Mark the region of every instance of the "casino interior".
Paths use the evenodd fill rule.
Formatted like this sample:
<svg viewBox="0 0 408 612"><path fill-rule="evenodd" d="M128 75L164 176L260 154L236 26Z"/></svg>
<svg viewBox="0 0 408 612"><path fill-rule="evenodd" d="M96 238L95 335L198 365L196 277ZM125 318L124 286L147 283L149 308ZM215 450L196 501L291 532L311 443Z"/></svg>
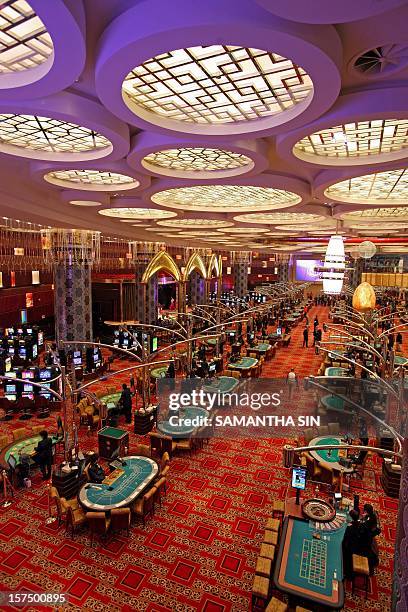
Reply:
<svg viewBox="0 0 408 612"><path fill-rule="evenodd" d="M1 0L0 17L0 609L150 612L321 612L331 610L408 611L408 336L408 37L408 0L205 0Z"/></svg>

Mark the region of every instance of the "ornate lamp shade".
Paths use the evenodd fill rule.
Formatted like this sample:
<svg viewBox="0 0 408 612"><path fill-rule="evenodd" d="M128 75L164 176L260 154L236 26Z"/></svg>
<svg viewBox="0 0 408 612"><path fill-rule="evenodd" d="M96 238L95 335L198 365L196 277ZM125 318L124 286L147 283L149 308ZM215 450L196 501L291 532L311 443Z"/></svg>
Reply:
<svg viewBox="0 0 408 612"><path fill-rule="evenodd" d="M341 293L343 285L345 266L345 255L344 244L342 236L336 235L332 235L329 241L325 256L323 268L321 268L323 284L323 292L326 294L337 295Z"/></svg>
<svg viewBox="0 0 408 612"><path fill-rule="evenodd" d="M373 257L376 252L376 246L373 242L369 241L364 241L359 244L358 249L360 256L366 259L369 259Z"/></svg>
<svg viewBox="0 0 408 612"><path fill-rule="evenodd" d="M352 303L353 308L360 312L367 312L374 309L376 304L376 298L375 293L373 288L370 284L366 282L362 282L355 290L353 294Z"/></svg>

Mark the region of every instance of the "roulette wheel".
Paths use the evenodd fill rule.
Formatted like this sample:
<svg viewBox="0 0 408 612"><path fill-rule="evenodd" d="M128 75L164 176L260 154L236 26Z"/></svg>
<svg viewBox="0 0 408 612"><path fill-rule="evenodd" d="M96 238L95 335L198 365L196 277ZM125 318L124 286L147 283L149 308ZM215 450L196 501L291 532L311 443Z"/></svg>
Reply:
<svg viewBox="0 0 408 612"><path fill-rule="evenodd" d="M328 502L322 499L313 498L305 501L302 505L302 512L305 517L311 520L318 522L328 522L333 521L336 515L336 511L334 507Z"/></svg>

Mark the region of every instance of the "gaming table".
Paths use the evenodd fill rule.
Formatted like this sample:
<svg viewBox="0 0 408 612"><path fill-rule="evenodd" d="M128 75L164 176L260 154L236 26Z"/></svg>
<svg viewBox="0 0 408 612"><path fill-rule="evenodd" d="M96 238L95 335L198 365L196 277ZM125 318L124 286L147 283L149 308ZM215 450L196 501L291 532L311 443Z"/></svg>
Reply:
<svg viewBox="0 0 408 612"><path fill-rule="evenodd" d="M173 438L187 438L196 430L199 425L181 424L172 424L167 420L162 422L158 422L157 427L161 433L172 437ZM190 420L199 417L204 418L209 417L209 412L204 408L193 406L187 406L180 409L178 413L173 414L181 419Z"/></svg>
<svg viewBox="0 0 408 612"><path fill-rule="evenodd" d="M116 392L114 393L103 396L99 398L102 403L106 405L108 410L109 410L113 407L111 405L109 408L109 404L115 404L115 408L116 407L119 401L121 396L121 392Z"/></svg>
<svg viewBox="0 0 408 612"><path fill-rule="evenodd" d="M167 368L167 366L162 366L154 368L150 372L150 376L155 379L164 378L166 378Z"/></svg>
<svg viewBox="0 0 408 612"><path fill-rule="evenodd" d="M234 369L238 370L243 373L247 373L254 367L258 364L258 359L250 357L241 357L241 359L234 363L229 362L228 364L228 368L230 369Z"/></svg>
<svg viewBox="0 0 408 612"><path fill-rule="evenodd" d="M398 355L397 354L394 358L394 365L399 366L403 366L408 364L408 359L405 357Z"/></svg>
<svg viewBox="0 0 408 612"><path fill-rule="evenodd" d="M38 435L29 437L13 442L2 449L0 455L0 464L1 468L9 470L9 466L8 461L11 454L15 457L17 466L21 463L21 455L27 455L32 456L35 452L34 450L42 438ZM58 440L56 436L50 436L50 438L54 447Z"/></svg>
<svg viewBox="0 0 408 612"><path fill-rule="evenodd" d="M248 346L247 349L248 353L252 352L259 355L264 355L272 348L271 344L262 342L255 345L257 346L252 347Z"/></svg>
<svg viewBox="0 0 408 612"><path fill-rule="evenodd" d="M344 368L340 367L327 367L325 370L325 376L328 377L346 377L348 374L348 370Z"/></svg>
<svg viewBox="0 0 408 612"><path fill-rule="evenodd" d="M218 392L222 394L231 392L239 385L239 381L233 377L225 376L219 376L206 383L203 388L205 392L214 393Z"/></svg>
<svg viewBox="0 0 408 612"><path fill-rule="evenodd" d="M346 415L344 416L351 416L355 413L350 407L348 408L345 407L345 403L343 399L337 396L331 395L325 395L320 399L322 406L329 412L333 412L338 414L336 416Z"/></svg>
<svg viewBox="0 0 408 612"><path fill-rule="evenodd" d="M350 473L354 470L353 466L348 468L341 465L339 461L342 456L345 458L347 454L346 450L340 449L323 449L318 451L314 450L310 450L310 455L319 463L328 463L332 469L340 471L344 473ZM314 446L334 444L341 444L341 436L320 436L313 439L309 442L309 446Z"/></svg>
<svg viewBox="0 0 408 612"><path fill-rule="evenodd" d="M83 486L80 491L78 497L81 504L86 510L93 511L100 511L104 512L129 505L143 492L156 477L159 471L158 464L150 458L142 456L130 456L122 458L123 464L115 462L115 470L109 475L105 479L101 484L92 483L88 483Z"/></svg>
<svg viewBox="0 0 408 612"><path fill-rule="evenodd" d="M274 583L279 590L287 594L310 602L308 607L326 607L330 609L341 609L344 604L344 596L342 560L342 541L346 526L346 520L333 521L328 524L324 523L320 524L295 518L285 518L274 574Z"/></svg>

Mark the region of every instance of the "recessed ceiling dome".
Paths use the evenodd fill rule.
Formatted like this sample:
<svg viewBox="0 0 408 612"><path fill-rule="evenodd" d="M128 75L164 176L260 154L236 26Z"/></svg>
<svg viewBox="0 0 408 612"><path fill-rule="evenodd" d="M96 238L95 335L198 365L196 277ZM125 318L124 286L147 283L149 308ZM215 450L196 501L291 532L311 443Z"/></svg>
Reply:
<svg viewBox="0 0 408 612"><path fill-rule="evenodd" d="M112 172L103 170L85 169L66 169L64 170L57 170L51 171L44 175L44 179L48 182L59 186L77 188L88 190L113 191L131 189L136 187L140 184L136 179L130 176L116 172Z"/></svg>
<svg viewBox="0 0 408 612"><path fill-rule="evenodd" d="M174 219L162 221L158 221L158 225L167 227L180 228L188 228L192 229L195 228L199 229L228 227L234 225L231 222L218 219L195 218L193 219Z"/></svg>
<svg viewBox="0 0 408 612"><path fill-rule="evenodd" d="M250 122L284 113L313 95L313 84L307 73L289 59L275 53L259 49L227 45L210 45L172 50L149 59L129 72L122 84L122 96L125 103L134 114L143 116L148 112L151 122L155 123L154 117L167 120L173 124L174 129L182 129L183 124L194 124L204 126L219 126L243 122Z"/></svg>
<svg viewBox="0 0 408 612"><path fill-rule="evenodd" d="M330 198L337 201L361 204L378 204L385 205L406 204L408 199L408 171L405 169L398 169L360 176L338 182L326 188L325 195Z"/></svg>
<svg viewBox="0 0 408 612"><path fill-rule="evenodd" d="M104 216L125 219L162 219L176 216L176 213L168 211L147 208L115 207L98 210L98 213Z"/></svg>
<svg viewBox="0 0 408 612"><path fill-rule="evenodd" d="M220 212L238 212L256 210L268 210L276 208L283 208L293 206L301 201L301 196L289 191L265 187L241 185L197 185L195 186L174 188L158 192L150 196L154 203L171 208L190 210Z"/></svg>
<svg viewBox="0 0 408 612"><path fill-rule="evenodd" d="M220 149L204 147L181 147L153 152L145 156L142 161L142 165L146 168L157 172L170 173L178 172L187 173L191 176L195 175L198 177L204 173L209 173L213 174L222 173L226 171L235 171L231 174L239 174L250 171L254 165L253 161L245 155L231 151Z"/></svg>
<svg viewBox="0 0 408 612"><path fill-rule="evenodd" d="M257 213L237 215L233 220L250 223L271 224L278 224L305 223L323 220L325 218L320 215L311 213L293 212L272 212L270 213Z"/></svg>
<svg viewBox="0 0 408 612"><path fill-rule="evenodd" d="M364 121L349 122L320 130L304 137L293 146L293 153L300 159L316 163L332 165L344 165L356 163L373 163L381 161L387 161L404 157L408 154L408 119L377 119Z"/></svg>

